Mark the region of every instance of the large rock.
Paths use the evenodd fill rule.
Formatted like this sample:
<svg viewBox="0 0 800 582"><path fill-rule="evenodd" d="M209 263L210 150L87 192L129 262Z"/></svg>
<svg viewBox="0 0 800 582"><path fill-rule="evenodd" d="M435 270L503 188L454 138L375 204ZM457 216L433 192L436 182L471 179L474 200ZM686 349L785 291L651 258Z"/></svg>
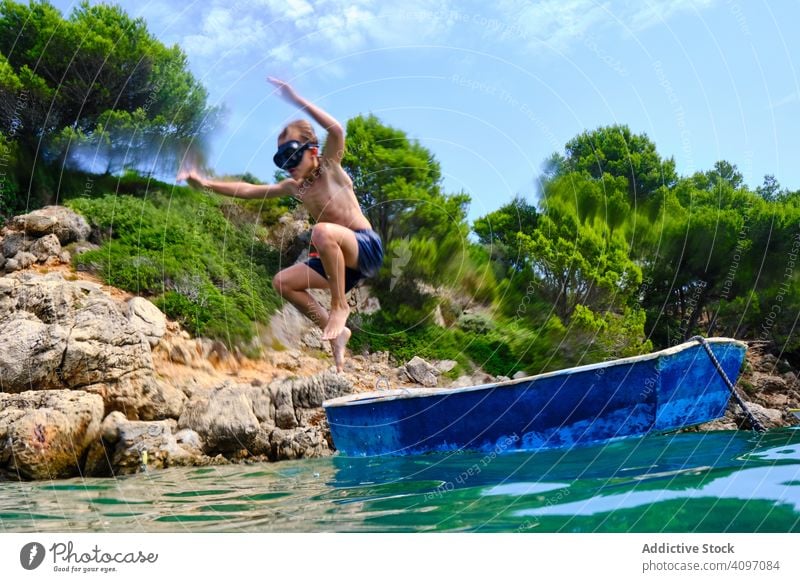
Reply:
<svg viewBox="0 0 800 582"><path fill-rule="evenodd" d="M129 421L120 412L113 412L102 423L103 442L101 446L91 452L87 461L86 474L105 476L135 473L146 468L161 468L199 464L204 462L202 451L193 446L182 446L175 433L176 421L172 419L159 421Z"/></svg>
<svg viewBox="0 0 800 582"><path fill-rule="evenodd" d="M453 370L458 364L455 360L441 360L436 362L435 362L434 366L437 370L436 374L445 374Z"/></svg>
<svg viewBox="0 0 800 582"><path fill-rule="evenodd" d="M67 349L62 363L62 374L66 381L72 384L85 385L113 382L125 376L144 369L152 370L152 359L149 345L143 335L132 326L118 304L102 293L94 293L86 297L84 305L74 313Z"/></svg>
<svg viewBox="0 0 800 582"><path fill-rule="evenodd" d="M128 310L127 314L133 328L142 333L148 340L150 346L154 347L166 333L166 317L153 303L142 297L134 297L128 301L127 306Z"/></svg>
<svg viewBox="0 0 800 582"><path fill-rule="evenodd" d="M418 356L414 356L409 362L405 364L405 372L412 381L427 387L433 387L437 386L437 374L440 373L436 368Z"/></svg>
<svg viewBox="0 0 800 582"><path fill-rule="evenodd" d="M205 443L205 451L210 454L232 452L253 447L261 422L269 420L270 407L262 403L259 408L263 418L258 418L254 411L253 399L260 401L269 401L269 396L265 388L242 384L224 384L214 389L197 393L189 401L178 421L178 428L183 429L188 428L198 433Z"/></svg>
<svg viewBox="0 0 800 582"><path fill-rule="evenodd" d="M276 356L283 350L287 348L292 351L300 348L303 339L315 334L318 327L308 318L301 313L287 301L271 318L269 326L262 336L262 342L267 346L273 349ZM320 341L320 348L325 342Z"/></svg>
<svg viewBox="0 0 800 582"><path fill-rule="evenodd" d="M275 382L270 387L270 394L274 408L274 425L281 429L291 429L296 428L299 424L295 410L292 394L292 388L289 382Z"/></svg>
<svg viewBox="0 0 800 582"><path fill-rule="evenodd" d="M48 325L42 322L32 314L24 313L14 319L5 321L0 320L0 385L5 392L16 393L28 390L63 387L59 374L61 362L66 349L69 330L66 326Z"/></svg>
<svg viewBox="0 0 800 582"><path fill-rule="evenodd" d="M349 292L348 304L353 308L353 315L368 315L380 311L381 307L379 299L372 294L370 285L366 284L360 284Z"/></svg>
<svg viewBox="0 0 800 582"><path fill-rule="evenodd" d="M60 390L28 391L17 394L0 393L0 466L29 479L54 479L78 475L81 469L80 463L86 449L99 438L103 411L103 401L97 396L80 391Z"/></svg>
<svg viewBox="0 0 800 582"><path fill-rule="evenodd" d="M37 262L50 265L69 262L71 256L70 252L63 250L62 245L67 243L78 244L87 244L86 239L90 232L89 225L83 217L64 207L50 206L24 215L13 217L2 230L2 238L0 238L0 248L3 258L0 262L0 267L6 274L26 269Z"/></svg>
<svg viewBox="0 0 800 582"><path fill-rule="evenodd" d="M77 282L66 281L60 273L41 274L29 272L0 278L0 384L5 392L59 388L80 389L100 395L104 400L106 413L119 409L131 419L152 420L179 416L185 399L179 390L159 382L156 378L149 344L146 338L129 320L125 309L97 288Z"/></svg>
<svg viewBox="0 0 800 582"><path fill-rule="evenodd" d="M12 273L20 270L21 269L19 261L14 258L10 258L4 261L4 271L8 273Z"/></svg>
<svg viewBox="0 0 800 582"><path fill-rule="evenodd" d="M26 269L37 262L37 259L35 255L26 251L20 251L8 260L5 267L5 271L11 272L17 270Z"/></svg>
<svg viewBox="0 0 800 582"><path fill-rule="evenodd" d="M308 220L307 212L300 207L293 215L285 215L279 218L278 223L269 229L268 240L271 246L279 250L284 263L281 267L287 267L292 265L310 245L311 235L311 226Z"/></svg>
<svg viewBox="0 0 800 582"><path fill-rule="evenodd" d="M268 455L271 460L286 460L319 457L332 454L324 432L314 427L302 427L291 430L276 428L269 435L270 447Z"/></svg>
<svg viewBox="0 0 800 582"><path fill-rule="evenodd" d="M14 217L8 224L11 229L26 233L29 237L38 238L52 233L56 235L62 245L75 241L87 240L90 233L90 226L84 217L63 206L47 206L27 214Z"/></svg>
<svg viewBox="0 0 800 582"><path fill-rule="evenodd" d="M738 407L732 400L729 404L724 416L718 419L683 429L683 432L703 432L723 430L738 430L737 419Z"/></svg>
<svg viewBox="0 0 800 582"><path fill-rule="evenodd" d="M470 375L462 375L451 383L449 387L451 388L470 387L493 383L495 380L492 376L479 370Z"/></svg>
<svg viewBox="0 0 800 582"><path fill-rule="evenodd" d="M178 418L182 412L187 398L181 390L167 383L159 381L153 376L152 370L140 370L133 373L124 375L117 379L100 382L84 386L83 390L99 395L103 398L106 412L119 411L125 414L127 418L134 420L150 420L172 418Z"/></svg>
<svg viewBox="0 0 800 582"><path fill-rule="evenodd" d="M276 381L280 383L290 383L293 402L296 409L313 408L321 407L324 400L334 398L351 393L353 389L352 384L342 375L328 372L304 378L294 378Z"/></svg>
<svg viewBox="0 0 800 582"><path fill-rule="evenodd" d="M41 263L45 262L51 257L58 257L62 251L62 248L59 240L57 236L53 234L49 234L36 240L30 246L29 252L36 257L36 260Z"/></svg>
<svg viewBox="0 0 800 582"><path fill-rule="evenodd" d="M778 375L759 372L754 372L752 375L752 383L756 391L761 392L769 393L784 392L788 389L788 385L786 379Z"/></svg>
<svg viewBox="0 0 800 582"><path fill-rule="evenodd" d="M224 384L212 390L198 391L193 394L178 422L178 429L191 429L199 435L206 454L231 453L245 449L252 455L265 455L272 460L329 454L328 433L321 405L324 400L352 392L352 384L337 374L325 373L313 377L280 379L267 386L240 384Z"/></svg>
<svg viewBox="0 0 800 582"><path fill-rule="evenodd" d="M4 234L0 248L4 257L8 258L12 258L20 252L26 251L32 243L31 239L26 236L23 232L10 231L4 230Z"/></svg>
<svg viewBox="0 0 800 582"><path fill-rule="evenodd" d="M747 402L747 406L752 415L767 429L780 427L785 425L782 412L777 410L766 408L754 402ZM745 429L752 429L753 427L747 416L742 410L737 407L735 416L738 426Z"/></svg>
<svg viewBox="0 0 800 582"><path fill-rule="evenodd" d="M449 388L460 388L464 387L473 386L474 384L470 375L462 375L449 384Z"/></svg>

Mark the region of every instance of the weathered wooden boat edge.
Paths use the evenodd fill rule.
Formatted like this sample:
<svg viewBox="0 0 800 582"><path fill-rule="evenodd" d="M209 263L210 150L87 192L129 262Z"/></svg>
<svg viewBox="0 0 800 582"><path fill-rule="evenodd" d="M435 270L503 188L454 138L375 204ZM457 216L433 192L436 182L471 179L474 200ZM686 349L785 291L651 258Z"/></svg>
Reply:
<svg viewBox="0 0 800 582"><path fill-rule="evenodd" d="M573 367L509 381L452 389L415 388L363 393L330 400L324 403L335 447L343 454L358 457L414 455L458 451L531 451L605 443L694 425L723 416L730 394L699 341L691 341L644 355ZM744 342L727 338L713 338L708 342L734 382L738 376L747 346Z"/></svg>
<svg viewBox="0 0 800 582"><path fill-rule="evenodd" d="M351 406L371 403L377 400L386 400L424 397L434 395L446 395L487 389L493 387L515 386L537 380L591 371L595 371L616 366L623 366L667 357L698 346L698 341L689 341L654 352L635 356L576 366L505 381L455 388L424 388L420 387L380 390L351 394L326 400L322 404L323 408L338 406ZM732 338L714 337L705 339L709 344L726 344L735 345L747 349L747 343Z"/></svg>

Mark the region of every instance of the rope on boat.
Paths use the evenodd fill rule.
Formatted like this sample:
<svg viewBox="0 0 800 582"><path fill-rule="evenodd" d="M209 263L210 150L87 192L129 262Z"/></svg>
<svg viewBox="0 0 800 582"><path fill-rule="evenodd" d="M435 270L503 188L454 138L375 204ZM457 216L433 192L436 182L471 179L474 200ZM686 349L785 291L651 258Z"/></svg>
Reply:
<svg viewBox="0 0 800 582"><path fill-rule="evenodd" d="M734 385L729 379L718 360L714 354L705 338L698 335L691 337L689 341L697 340L702 345L716 369L736 401L750 422L754 430L758 432L764 432L766 429L756 418L736 391Z"/></svg>

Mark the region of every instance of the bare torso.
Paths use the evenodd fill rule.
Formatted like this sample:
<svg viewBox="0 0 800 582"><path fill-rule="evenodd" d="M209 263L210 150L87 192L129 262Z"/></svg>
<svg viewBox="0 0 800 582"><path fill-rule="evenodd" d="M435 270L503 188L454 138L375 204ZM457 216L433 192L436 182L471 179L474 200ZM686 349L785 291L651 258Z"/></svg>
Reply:
<svg viewBox="0 0 800 582"><path fill-rule="evenodd" d="M371 229L371 225L362 212L354 192L352 180L340 165L322 158L320 168L314 172L315 176L297 184L295 197L302 202L316 222L327 222L344 226L352 230Z"/></svg>

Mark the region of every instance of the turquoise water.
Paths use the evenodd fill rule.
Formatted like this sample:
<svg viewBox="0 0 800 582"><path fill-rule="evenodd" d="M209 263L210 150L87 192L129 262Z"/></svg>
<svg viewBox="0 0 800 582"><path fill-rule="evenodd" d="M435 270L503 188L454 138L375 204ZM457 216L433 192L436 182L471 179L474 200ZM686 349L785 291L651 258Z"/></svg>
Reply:
<svg viewBox="0 0 800 582"><path fill-rule="evenodd" d="M426 455L410 458L328 458L283 463L171 469L112 479L74 479L51 482L0 482L0 531L95 531L153 532L222 531L384 532L403 531L650 532L800 532L800 429L780 429L761 435L743 432L689 433L624 440L601 446L535 453Z"/></svg>

